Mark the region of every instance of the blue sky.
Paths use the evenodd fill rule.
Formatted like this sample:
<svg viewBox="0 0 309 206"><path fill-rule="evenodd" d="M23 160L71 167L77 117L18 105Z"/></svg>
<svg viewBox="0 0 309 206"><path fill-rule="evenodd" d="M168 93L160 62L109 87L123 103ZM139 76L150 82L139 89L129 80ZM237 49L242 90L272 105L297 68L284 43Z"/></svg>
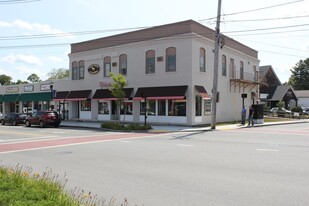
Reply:
<svg viewBox="0 0 309 206"><path fill-rule="evenodd" d="M42 80L46 79L46 74L55 68L69 68L68 55L70 51L70 43L73 43L130 31L130 28L141 28L160 25L192 19L210 28L215 29L215 19L217 12L218 0L167 0L132 0L128 1L122 0L117 1L95 0L33 0L33 2L8 4L8 0L0 0L0 74L5 74L12 77L13 81L24 80L32 73L38 74ZM264 0L254 1L236 0L232 1L222 0L222 15L221 32L226 35L254 49L259 52L260 66L267 65L272 65L282 83L287 81L291 74L290 70L298 61L309 57L309 4L309 0ZM90 33L81 35L77 32L86 32ZM259 8L271 7L265 10ZM263 21L251 21L263 19ZM275 29L280 26L283 29ZM35 47L29 45L40 45Z"/></svg>

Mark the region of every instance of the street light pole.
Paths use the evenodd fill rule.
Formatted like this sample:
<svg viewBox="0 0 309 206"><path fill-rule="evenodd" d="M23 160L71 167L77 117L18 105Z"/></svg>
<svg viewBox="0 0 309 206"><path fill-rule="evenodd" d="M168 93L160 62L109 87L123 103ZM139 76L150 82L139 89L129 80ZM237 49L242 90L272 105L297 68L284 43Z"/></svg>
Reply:
<svg viewBox="0 0 309 206"><path fill-rule="evenodd" d="M144 98L144 105L145 103L144 108L144 126L146 126L147 122L147 101L146 103L147 99L147 96L143 93L141 93L141 97Z"/></svg>
<svg viewBox="0 0 309 206"><path fill-rule="evenodd" d="M50 96L51 94L50 99L51 99L50 102L50 109L52 109L51 101L53 101L54 94L53 93L53 82L51 82L50 87Z"/></svg>
<svg viewBox="0 0 309 206"><path fill-rule="evenodd" d="M53 84L50 84L50 88L51 98L51 102L53 99Z"/></svg>
<svg viewBox="0 0 309 206"><path fill-rule="evenodd" d="M216 26L215 41L214 60L214 66L213 81L212 98L211 117L211 129L215 129L216 125L216 113L217 95L218 77L218 69L219 55L220 37L220 26L221 8L221 0L218 0L218 4L217 19Z"/></svg>

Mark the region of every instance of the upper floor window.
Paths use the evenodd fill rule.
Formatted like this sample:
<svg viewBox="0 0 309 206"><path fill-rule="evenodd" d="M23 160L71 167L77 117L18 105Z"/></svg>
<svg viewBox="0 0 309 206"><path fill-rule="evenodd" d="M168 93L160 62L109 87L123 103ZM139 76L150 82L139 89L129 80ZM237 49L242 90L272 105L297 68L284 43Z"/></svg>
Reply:
<svg viewBox="0 0 309 206"><path fill-rule="evenodd" d="M111 57L107 56L108 57L104 57L103 61L104 69L104 77L109 77L111 72Z"/></svg>
<svg viewBox="0 0 309 206"><path fill-rule="evenodd" d="M176 48L174 47L170 47L166 49L166 72L176 71Z"/></svg>
<svg viewBox="0 0 309 206"><path fill-rule="evenodd" d="M146 74L156 73L155 72L155 52L154 50L150 50L146 52L146 66L145 70Z"/></svg>
<svg viewBox="0 0 309 206"><path fill-rule="evenodd" d="M84 79L85 68L85 64L83 60L82 60L80 61L79 62L79 79Z"/></svg>
<svg viewBox="0 0 309 206"><path fill-rule="evenodd" d="M258 80L258 72L255 65L253 67L254 81L257 82Z"/></svg>
<svg viewBox="0 0 309 206"><path fill-rule="evenodd" d="M230 58L230 66L229 64L230 70L230 78L235 78L236 76L236 72L235 68L234 59Z"/></svg>
<svg viewBox="0 0 309 206"><path fill-rule="evenodd" d="M127 55L125 54L123 54L119 56L119 73L123 75L127 75Z"/></svg>
<svg viewBox="0 0 309 206"><path fill-rule="evenodd" d="M240 61L240 79L243 79L244 77L244 65L243 61Z"/></svg>
<svg viewBox="0 0 309 206"><path fill-rule="evenodd" d="M206 72L206 64L205 66L206 61L204 60L206 60L205 55L205 50L204 48L200 48L200 55L199 60L200 68L200 72Z"/></svg>
<svg viewBox="0 0 309 206"><path fill-rule="evenodd" d="M222 75L225 76L226 76L226 68L227 70L226 63L226 56L224 55L222 55Z"/></svg>
<svg viewBox="0 0 309 206"><path fill-rule="evenodd" d="M78 78L78 73L79 75L78 68L78 63L79 62L76 61L72 62L72 80L77 80Z"/></svg>
<svg viewBox="0 0 309 206"><path fill-rule="evenodd" d="M85 68L84 64L85 64L83 60L82 60L78 62L76 61L72 62L72 80L75 80L84 79L84 73L85 69L83 68Z"/></svg>

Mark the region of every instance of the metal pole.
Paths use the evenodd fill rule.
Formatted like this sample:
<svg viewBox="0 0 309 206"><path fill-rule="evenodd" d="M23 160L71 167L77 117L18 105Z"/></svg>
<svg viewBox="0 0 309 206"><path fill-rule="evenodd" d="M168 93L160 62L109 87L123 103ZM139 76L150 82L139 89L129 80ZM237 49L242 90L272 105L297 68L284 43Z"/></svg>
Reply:
<svg viewBox="0 0 309 206"><path fill-rule="evenodd" d="M216 26L215 41L214 60L214 66L213 81L212 98L211 117L211 129L215 129L216 125L216 112L217 94L218 76L218 65L219 59L220 33L220 26L221 8L221 0L218 0L218 4L217 19Z"/></svg>
<svg viewBox="0 0 309 206"><path fill-rule="evenodd" d="M147 101L146 103L147 99L145 98L147 98L145 94L144 99L145 106L144 109L144 126L148 125L147 124Z"/></svg>

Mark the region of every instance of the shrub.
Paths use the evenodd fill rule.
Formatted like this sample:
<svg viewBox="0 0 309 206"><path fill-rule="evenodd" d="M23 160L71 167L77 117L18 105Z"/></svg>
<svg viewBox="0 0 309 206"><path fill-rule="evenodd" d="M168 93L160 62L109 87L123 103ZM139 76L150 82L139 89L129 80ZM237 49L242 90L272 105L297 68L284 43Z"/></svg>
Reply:
<svg viewBox="0 0 309 206"><path fill-rule="evenodd" d="M147 124L145 125L141 125L136 123L132 124L127 124L127 125L119 123L120 122L105 122L101 124L101 128L111 129L116 130L125 130L132 131L136 130L138 131L147 130L151 129L151 126Z"/></svg>
<svg viewBox="0 0 309 206"><path fill-rule="evenodd" d="M294 112L297 112L301 114L303 113L303 109L299 106L297 106L291 109L293 110L290 111Z"/></svg>

